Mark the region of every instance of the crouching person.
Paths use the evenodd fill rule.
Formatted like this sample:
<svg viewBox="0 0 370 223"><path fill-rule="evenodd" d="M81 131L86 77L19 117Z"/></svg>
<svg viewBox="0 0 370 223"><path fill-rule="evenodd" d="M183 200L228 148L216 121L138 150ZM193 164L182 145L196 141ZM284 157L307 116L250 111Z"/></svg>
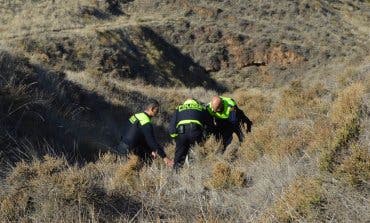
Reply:
<svg viewBox="0 0 370 223"><path fill-rule="evenodd" d="M174 162L168 158L162 146L160 146L154 136L153 126L150 118L157 116L159 109L159 105L158 101L152 99L148 101L144 112L138 113L131 116L127 122L124 127L124 133L121 141L118 147L118 151L122 154L126 155L131 152L139 157L141 161L150 164L154 158L155 158L159 155L163 160L167 166L172 167Z"/></svg>

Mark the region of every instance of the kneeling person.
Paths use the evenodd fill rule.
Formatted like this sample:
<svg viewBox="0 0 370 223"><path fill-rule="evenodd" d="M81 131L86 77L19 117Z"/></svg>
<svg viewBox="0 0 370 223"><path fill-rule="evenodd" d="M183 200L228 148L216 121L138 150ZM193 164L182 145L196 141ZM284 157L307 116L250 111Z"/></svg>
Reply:
<svg viewBox="0 0 370 223"><path fill-rule="evenodd" d="M208 113L205 107L194 99L187 99L182 105L178 106L175 112L172 117L169 128L170 136L175 139L176 143L176 148L174 162L174 168L177 169L181 167L184 163L189 151L190 147L197 143L201 142L203 139L203 131L207 128L211 133L213 128L212 117Z"/></svg>
<svg viewBox="0 0 370 223"><path fill-rule="evenodd" d="M168 166L173 166L173 161L167 157L162 146L159 145L154 136L153 127L151 120L151 118L157 115L159 110L159 105L158 101L154 100L149 100L146 107L145 111L140 113L135 114L131 116L124 127L125 131L118 149L120 153L125 154L131 152L138 156L143 161L147 163L151 162L153 158L156 158L157 154L161 157Z"/></svg>

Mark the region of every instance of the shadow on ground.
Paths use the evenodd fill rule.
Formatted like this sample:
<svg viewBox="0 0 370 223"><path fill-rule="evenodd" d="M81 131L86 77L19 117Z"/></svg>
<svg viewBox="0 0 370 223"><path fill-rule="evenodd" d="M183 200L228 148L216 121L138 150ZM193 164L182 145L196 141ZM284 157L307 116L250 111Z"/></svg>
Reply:
<svg viewBox="0 0 370 223"><path fill-rule="evenodd" d="M201 66L197 63L190 57L184 54L176 47L168 42L150 28L148 27L142 27L141 30L144 40L149 41L153 44L158 51L161 52L160 63L164 63L173 64L170 68L172 75L184 85L189 88L200 86L208 89L220 91L224 91L225 90L223 86L210 77L210 74Z"/></svg>
<svg viewBox="0 0 370 223"><path fill-rule="evenodd" d="M14 161L31 156L39 156L47 153L64 154L70 160L87 161L96 159L100 152L108 151L117 144L120 137L121 126L132 111L130 107L116 106L105 101L103 97L83 89L79 86L65 79L63 73L48 70L39 65L30 64L27 59L15 56L3 51L0 55L0 68L1 72L0 87L0 149L1 160ZM137 93L129 95L133 100L144 100L146 97Z"/></svg>
<svg viewBox="0 0 370 223"><path fill-rule="evenodd" d="M64 71L64 70L81 71L85 70L90 73L94 73L96 77L103 76L110 76L111 78L132 79L140 79L149 84L156 86L183 86L188 88L203 87L211 90L222 91L226 90L224 86L211 78L210 74L200 65L189 56L183 53L175 46L171 44L150 28L143 26L135 26L131 27L100 31L96 31L93 35L83 36L55 37L26 38L15 44L22 46L25 51L39 56L45 67L52 67L57 70Z"/></svg>

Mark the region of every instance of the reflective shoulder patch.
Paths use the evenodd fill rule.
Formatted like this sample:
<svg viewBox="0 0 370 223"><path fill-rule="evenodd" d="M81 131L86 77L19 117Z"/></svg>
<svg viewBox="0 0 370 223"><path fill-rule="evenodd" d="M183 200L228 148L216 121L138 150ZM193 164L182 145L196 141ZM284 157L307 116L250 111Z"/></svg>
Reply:
<svg viewBox="0 0 370 223"><path fill-rule="evenodd" d="M129 119L130 123L133 124L138 120L135 116L136 115L132 115Z"/></svg>
<svg viewBox="0 0 370 223"><path fill-rule="evenodd" d="M234 107L235 105L236 107L236 103L234 99L230 99L231 100L227 103L231 104L229 105Z"/></svg>
<svg viewBox="0 0 370 223"><path fill-rule="evenodd" d="M236 106L236 103L234 99L226 97L219 97L229 106Z"/></svg>
<svg viewBox="0 0 370 223"><path fill-rule="evenodd" d="M151 119L144 113L137 113L139 114L135 114L135 116L139 121L142 126L148 123L151 123Z"/></svg>

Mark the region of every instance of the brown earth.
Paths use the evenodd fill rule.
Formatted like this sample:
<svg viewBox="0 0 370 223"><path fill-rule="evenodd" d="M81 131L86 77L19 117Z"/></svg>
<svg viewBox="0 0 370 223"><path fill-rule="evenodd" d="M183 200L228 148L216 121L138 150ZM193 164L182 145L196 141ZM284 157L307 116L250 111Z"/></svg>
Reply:
<svg viewBox="0 0 370 223"><path fill-rule="evenodd" d="M369 178L369 119L368 102L370 91L370 5L368 1L330 0L301 1L159 0L84 0L76 1L16 0L0 2L0 187L0 221L9 222L16 221L43 222L106 221L127 222L131 221L204 222L314 222L325 221L348 222L368 222ZM233 142L224 154L219 153L220 143L210 137L204 145L195 146L190 157L191 166L175 175L160 162L139 169L135 158L126 159L113 154L120 139L123 123L131 113L140 111L147 98L157 98L162 104L160 115L154 120L157 138L173 158L174 146L167 132L168 121L175 107L188 97L195 97L206 104L214 94L230 95L254 122L253 130L243 143Z"/></svg>

